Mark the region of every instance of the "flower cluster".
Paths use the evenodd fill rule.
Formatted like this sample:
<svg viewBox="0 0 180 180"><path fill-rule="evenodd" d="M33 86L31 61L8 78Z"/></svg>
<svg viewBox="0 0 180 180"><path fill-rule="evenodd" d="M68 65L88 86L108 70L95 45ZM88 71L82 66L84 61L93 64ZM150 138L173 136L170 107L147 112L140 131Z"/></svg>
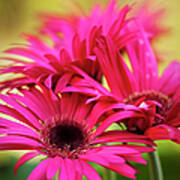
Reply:
<svg viewBox="0 0 180 180"><path fill-rule="evenodd" d="M115 0L111 0L106 10L102 10L97 5L89 16L71 16L67 17L48 15L43 16L43 26L38 37L28 34L23 35L29 44L19 44L5 51L5 55L0 59L10 63L0 69L1 74L13 74L10 79L3 80L0 84L1 95L0 115L0 150L29 150L16 163L14 171L26 162L38 156L43 157L42 160L29 176L27 180L52 179L57 173L60 180L81 180L84 176L90 180L100 180L100 176L88 162L96 163L119 174L135 180L138 171L131 162L146 164L141 154L155 151L154 146L156 146L154 140L171 140L180 144L180 115L178 109L180 105L180 67L179 61L173 61L159 77L157 57L153 54L151 41L164 31L152 20L162 13L147 14L141 9L134 14L128 15L132 8L128 6L120 9ZM51 37L53 45L49 45L41 39L42 34ZM111 128L114 123L120 127L115 129ZM147 20L151 21L148 28Z"/></svg>

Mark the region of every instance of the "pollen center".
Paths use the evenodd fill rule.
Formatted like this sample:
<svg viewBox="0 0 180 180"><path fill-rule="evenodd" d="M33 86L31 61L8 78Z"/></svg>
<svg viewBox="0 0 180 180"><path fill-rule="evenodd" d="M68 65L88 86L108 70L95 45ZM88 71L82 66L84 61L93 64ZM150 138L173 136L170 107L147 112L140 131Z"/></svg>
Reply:
<svg viewBox="0 0 180 180"><path fill-rule="evenodd" d="M84 139L83 134L83 133L80 128L72 125L68 125L64 124L63 125L59 125L51 129L49 135L50 140L50 144L54 145L58 148L65 149L63 148L68 147L68 149L72 151L72 150L76 149L82 144Z"/></svg>

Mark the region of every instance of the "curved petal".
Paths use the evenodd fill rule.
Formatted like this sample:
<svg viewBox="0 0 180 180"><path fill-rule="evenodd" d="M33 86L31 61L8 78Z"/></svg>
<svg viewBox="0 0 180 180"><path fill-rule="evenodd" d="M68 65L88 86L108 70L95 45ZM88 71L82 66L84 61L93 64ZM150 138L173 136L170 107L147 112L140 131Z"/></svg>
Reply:
<svg viewBox="0 0 180 180"><path fill-rule="evenodd" d="M83 156L84 159L88 161L94 162L111 170L115 171L115 172L130 178L134 179L135 178L134 174L135 176L136 171L128 165L123 162L123 164L120 160L120 162L113 162L113 159L111 162L111 157L108 161L107 159L105 160L101 158L95 157L95 158ZM85 175L85 176L89 178L89 177ZM106 156L107 158L108 153Z"/></svg>
<svg viewBox="0 0 180 180"><path fill-rule="evenodd" d="M46 175L47 179L52 179L55 175L57 172L61 167L62 160L61 157L56 157L52 158L49 158L49 161L47 167Z"/></svg>
<svg viewBox="0 0 180 180"><path fill-rule="evenodd" d="M113 130L115 131L109 131L105 132L95 139L92 143L92 144L107 143L119 142L123 143L130 142L134 142L138 143L147 144L153 146L154 146L156 145L145 136L143 135L139 135L135 134L125 131L121 131L115 130L117 131Z"/></svg>
<svg viewBox="0 0 180 180"><path fill-rule="evenodd" d="M134 76L135 76L136 82L138 85L139 91L147 90L151 89L154 84L156 83L158 76L158 69L156 59L151 47L149 40L145 31L141 24L137 21L134 21L134 23L132 27L128 27L133 29L135 26L139 32L140 31L139 35L138 33L138 38L134 41L127 44L127 50L129 58L131 63Z"/></svg>
<svg viewBox="0 0 180 180"><path fill-rule="evenodd" d="M124 62L121 56L116 48L113 44L110 38L106 37L103 37L99 42L98 46L99 45L95 50L97 57L98 61L110 87L110 88L113 93L114 94L120 98L124 98L127 97L135 91L137 91L135 80L127 66Z"/></svg>
<svg viewBox="0 0 180 180"><path fill-rule="evenodd" d="M108 116L108 118L104 120L96 130L94 134L93 133L93 137L95 137L99 135L104 132L104 130L108 128L111 124L117 122L117 121L121 121L123 119L137 117L144 117L143 113L139 113L131 111L121 111L119 112L118 112L112 115Z"/></svg>
<svg viewBox="0 0 180 180"><path fill-rule="evenodd" d="M65 180L63 179L69 180L69 174L68 174L66 165L64 160L62 160L62 162L61 171L59 176L59 180Z"/></svg>
<svg viewBox="0 0 180 180"><path fill-rule="evenodd" d="M180 87L180 80L179 82L180 76L180 63L176 61L173 61L164 71L161 77L158 82L157 86L156 86L159 91L167 95L172 98L174 95L175 97L176 92Z"/></svg>
<svg viewBox="0 0 180 180"><path fill-rule="evenodd" d="M149 137L150 139L155 140L170 140L170 139L177 142L177 143L180 142L180 130L177 129L166 125L157 125L157 126L150 128L145 132L145 135Z"/></svg>
<svg viewBox="0 0 180 180"><path fill-rule="evenodd" d="M0 150L27 150L43 148L43 145L38 141L34 139L26 137L14 135L10 135L6 136L0 137Z"/></svg>
<svg viewBox="0 0 180 180"><path fill-rule="evenodd" d="M180 100L179 102L172 104L172 105L169 110L167 114L167 116L165 120L166 124L173 127L178 127L176 128L180 127L180 113L179 109L180 105Z"/></svg>
<svg viewBox="0 0 180 180"><path fill-rule="evenodd" d="M0 118L0 130L1 128L4 129L5 134L4 132L3 134L14 135L15 133L18 137L18 135L21 136L27 136L31 138L34 138L38 140L39 138L39 133L28 127L19 123L14 122L3 118Z"/></svg>
<svg viewBox="0 0 180 180"><path fill-rule="evenodd" d="M7 113L7 115L12 115L12 113L14 113L14 116L18 118L18 120L19 120L28 125L34 128L39 129L41 127L42 127L37 118L37 117L34 116L26 107L19 103L14 99L11 97L0 94L0 99L7 103L9 105L13 107L15 111L13 112L13 109L7 108L3 108L2 112Z"/></svg>
<svg viewBox="0 0 180 180"><path fill-rule="evenodd" d="M74 162L74 160L69 159L65 159L65 163L67 172L69 175L69 180L76 180L76 168Z"/></svg>
<svg viewBox="0 0 180 180"><path fill-rule="evenodd" d="M90 166L87 162L83 161L80 161L80 163L83 169L83 174L90 180L101 180L100 176L98 174L91 166L91 164Z"/></svg>

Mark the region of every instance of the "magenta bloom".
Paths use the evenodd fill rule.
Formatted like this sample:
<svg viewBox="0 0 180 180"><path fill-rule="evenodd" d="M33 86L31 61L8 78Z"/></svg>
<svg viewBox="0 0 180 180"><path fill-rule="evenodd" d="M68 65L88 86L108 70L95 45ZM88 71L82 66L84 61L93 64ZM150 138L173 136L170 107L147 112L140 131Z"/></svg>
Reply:
<svg viewBox="0 0 180 180"><path fill-rule="evenodd" d="M4 52L10 56L1 58L2 59L11 62L10 66L2 68L1 73L13 73L20 74L23 76L7 81L1 83L1 89L8 87L16 87L24 84L41 83L50 88L56 91L56 85L59 89L60 84L65 81L68 82L72 75L65 75L61 80L61 78L65 73L70 65L75 65L83 70L96 80L101 81L102 75L94 53L94 47L96 47L96 41L102 34L106 35L109 34L119 49L125 46L126 42L131 39L134 33L125 33L125 28L130 20L126 20L126 15L129 10L128 6L118 11L117 10L115 1L112 1L107 8L102 13L98 7L93 10L92 14L88 17L71 18L71 20L63 18L50 18L46 17L50 22L46 23L47 27L44 27L41 33L48 35L52 39L53 47L52 47L45 43L38 37L31 35L24 35L29 45L20 44ZM62 37L58 35L62 33Z"/></svg>
<svg viewBox="0 0 180 180"><path fill-rule="evenodd" d="M82 179L83 175L89 179L97 180L101 179L97 173L88 163L88 161L94 162L101 165L122 175L130 178L135 179L136 171L130 163L130 161L141 163L146 163L139 153L152 151L153 149L145 146L127 145L122 144L118 145L105 144L105 143L120 142L135 142L152 145L154 145L144 137L123 131L108 131L104 132L110 124L120 119L119 116L125 117L132 112L130 111L121 111L118 116L106 113L107 110L117 106L123 110L127 105L119 104L110 106L106 106L102 103L93 102L86 104L88 97L81 94L73 93L64 93L61 95L56 96L53 92L44 88L39 88L32 87L28 89L27 88L19 88L19 93L17 94L9 92L8 95L0 95L0 99L7 104L0 104L0 112L6 115L8 115L0 118L0 150L31 150L21 157L18 161L15 167L15 173L19 167L27 161L37 156L42 155L44 160L34 169L27 180L52 179L56 173L60 170L59 179L64 180L71 179L69 180ZM7 119L9 115L17 121ZM103 119L103 123L98 123L102 121ZM96 129L96 125L99 125Z"/></svg>
<svg viewBox="0 0 180 180"><path fill-rule="evenodd" d="M132 42L127 44L127 53L130 61L130 66L127 66L125 62L113 43L110 38L102 38L96 51L97 56L103 72L106 78L111 91L117 98L121 102L134 105L140 108L139 116L136 118L125 118L124 122L128 131L138 134L143 134L153 140L166 139L170 139L180 144L180 130L178 129L180 126L180 115L178 110L180 106L180 62L173 61L164 71L163 73L159 78L158 68L146 34L141 26L136 22L139 27L140 33L138 39ZM143 116L139 117L142 112Z"/></svg>
<svg viewBox="0 0 180 180"><path fill-rule="evenodd" d="M54 41L56 43L56 47L61 47L63 46L72 52L71 55L72 59L77 58L72 54L73 52L72 47L72 43L74 43L74 34L77 34L79 36L79 40L84 42L87 46L87 55L95 55L92 51L92 47L90 43L92 42L92 37L89 35L93 32L94 33L95 28L101 29L103 35L109 35L118 48L122 48L123 42L131 38L132 38L132 34L126 32L124 29L131 20L127 18L127 14L130 10L130 6L125 6L124 8L120 9L118 4L117 4L116 0L110 0L108 5L103 11L99 4L95 5L90 15L82 15L80 16L72 15L68 17L65 17L61 15L51 15L47 14L43 15L44 27L42 27L40 31L45 34L50 36ZM63 35L60 42L59 38L59 34ZM94 44L96 42L93 40Z"/></svg>

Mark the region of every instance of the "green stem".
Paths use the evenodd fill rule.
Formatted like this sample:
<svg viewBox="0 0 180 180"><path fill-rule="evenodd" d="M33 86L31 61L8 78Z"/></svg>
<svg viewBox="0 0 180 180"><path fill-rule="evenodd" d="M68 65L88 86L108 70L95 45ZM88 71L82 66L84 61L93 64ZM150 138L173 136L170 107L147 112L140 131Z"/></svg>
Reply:
<svg viewBox="0 0 180 180"><path fill-rule="evenodd" d="M54 178L55 180L59 180L59 177L60 171L58 171L55 176Z"/></svg>
<svg viewBox="0 0 180 180"><path fill-rule="evenodd" d="M163 175L160 161L159 156L157 150L156 151L148 153L149 160L149 164L150 178L152 180L163 180Z"/></svg>
<svg viewBox="0 0 180 180"><path fill-rule="evenodd" d="M104 167L103 176L103 180L109 180L109 170L105 168Z"/></svg>
<svg viewBox="0 0 180 180"><path fill-rule="evenodd" d="M103 175L103 180L117 180L117 174L114 172L108 169L104 168Z"/></svg>
<svg viewBox="0 0 180 180"><path fill-rule="evenodd" d="M117 174L115 172L111 171L108 172L110 172L109 176L110 174L110 180L117 180Z"/></svg>

